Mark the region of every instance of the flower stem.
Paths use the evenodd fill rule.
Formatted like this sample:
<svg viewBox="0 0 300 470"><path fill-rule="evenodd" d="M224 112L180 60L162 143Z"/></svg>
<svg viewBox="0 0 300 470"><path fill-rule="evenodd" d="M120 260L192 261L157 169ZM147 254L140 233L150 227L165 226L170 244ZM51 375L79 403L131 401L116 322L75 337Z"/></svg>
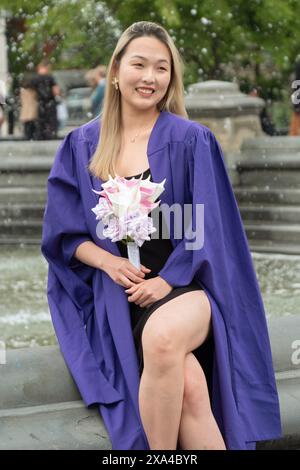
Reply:
<svg viewBox="0 0 300 470"><path fill-rule="evenodd" d="M133 242L134 240L129 236L127 236L126 239L121 239L121 242L125 245L127 246L128 241L129 242Z"/></svg>

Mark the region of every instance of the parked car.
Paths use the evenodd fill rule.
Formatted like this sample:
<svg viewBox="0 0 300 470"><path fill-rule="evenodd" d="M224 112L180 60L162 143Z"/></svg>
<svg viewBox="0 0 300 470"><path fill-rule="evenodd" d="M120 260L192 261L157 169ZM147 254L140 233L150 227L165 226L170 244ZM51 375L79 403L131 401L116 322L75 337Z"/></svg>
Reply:
<svg viewBox="0 0 300 470"><path fill-rule="evenodd" d="M71 123L75 122L77 124L83 123L87 121L92 118L91 105L91 95L93 91L91 87L81 87L79 88L73 88L69 89L66 95L65 99L68 112L68 122Z"/></svg>

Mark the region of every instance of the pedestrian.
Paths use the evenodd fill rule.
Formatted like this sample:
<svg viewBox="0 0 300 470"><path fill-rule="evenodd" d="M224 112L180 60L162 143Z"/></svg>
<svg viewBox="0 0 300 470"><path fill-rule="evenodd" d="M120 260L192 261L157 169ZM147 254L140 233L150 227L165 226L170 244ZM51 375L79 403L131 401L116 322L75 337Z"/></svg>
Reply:
<svg viewBox="0 0 300 470"><path fill-rule="evenodd" d="M1 136L1 128L4 122L5 118L4 112L5 98L6 100L5 91L5 86L4 81L1 81L0 79L0 138Z"/></svg>
<svg viewBox="0 0 300 470"><path fill-rule="evenodd" d="M260 119L261 127L264 133L271 136L282 135L282 131L281 130L277 130L275 125L272 120L267 109L266 103L261 110L259 115ZM260 86L256 86L250 91L249 96L257 97L263 99L262 93L262 89Z"/></svg>
<svg viewBox="0 0 300 470"><path fill-rule="evenodd" d="M102 104L105 91L105 86L106 82L105 78L106 74L106 66L100 65L95 68L87 72L86 76L86 80L87 80L94 90L91 96L91 104L92 116L95 117L99 115L102 109Z"/></svg>
<svg viewBox="0 0 300 470"><path fill-rule="evenodd" d="M38 101L37 137L38 140L48 140L57 138L58 123L56 105L57 107L56 96L60 96L60 89L51 73L51 67L50 63L47 59L43 59L37 66L37 73L31 82L31 86L36 90Z"/></svg>
<svg viewBox="0 0 300 470"><path fill-rule="evenodd" d="M23 81L22 85L20 88L20 100L21 108L20 113L19 120L23 123L24 129L23 133L26 140L35 140L36 138L37 125L38 113L38 102L36 90L32 87L31 78L26 77Z"/></svg>

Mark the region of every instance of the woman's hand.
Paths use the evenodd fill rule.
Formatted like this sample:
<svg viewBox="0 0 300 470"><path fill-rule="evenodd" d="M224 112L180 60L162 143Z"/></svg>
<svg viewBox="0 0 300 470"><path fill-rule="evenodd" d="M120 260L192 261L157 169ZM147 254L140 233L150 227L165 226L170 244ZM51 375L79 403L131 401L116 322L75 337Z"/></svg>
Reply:
<svg viewBox="0 0 300 470"><path fill-rule="evenodd" d="M125 290L126 293L131 295L127 298L129 302L133 302L142 307L147 307L156 301L164 297L173 290L172 286L159 276L142 281Z"/></svg>
<svg viewBox="0 0 300 470"><path fill-rule="evenodd" d="M112 255L111 253L107 253L107 255L104 259L101 268L103 270L110 276L113 281L122 286L128 288L137 285L143 281L146 274L152 271L141 264L141 270L137 269L128 259L118 256Z"/></svg>

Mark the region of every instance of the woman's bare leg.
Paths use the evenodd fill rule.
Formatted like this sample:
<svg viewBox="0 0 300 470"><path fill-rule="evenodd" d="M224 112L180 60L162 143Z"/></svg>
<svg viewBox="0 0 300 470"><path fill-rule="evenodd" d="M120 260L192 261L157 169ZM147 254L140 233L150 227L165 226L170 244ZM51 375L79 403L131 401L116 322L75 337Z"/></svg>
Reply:
<svg viewBox="0 0 300 470"><path fill-rule="evenodd" d="M151 450L176 450L182 410L182 406L184 387L184 358L176 357L164 366L162 358L161 367L153 366L147 363L144 353L144 369L141 378L139 394L139 403L140 413L143 425L149 444Z"/></svg>
<svg viewBox="0 0 300 470"><path fill-rule="evenodd" d="M204 291L191 291L183 294L169 301L154 311L145 325L142 336L142 342L144 361L144 368L140 383L139 396L139 406L142 423L149 442L150 449L159 450L176 450L183 403L185 358L187 353L195 349L204 342L208 335L211 315L209 302Z"/></svg>
<svg viewBox="0 0 300 470"><path fill-rule="evenodd" d="M183 402L182 413L179 431L179 440L181 449L186 450L227 450L222 436L211 409L210 399L205 374L197 359L193 353L188 353L185 359L185 388Z"/></svg>

